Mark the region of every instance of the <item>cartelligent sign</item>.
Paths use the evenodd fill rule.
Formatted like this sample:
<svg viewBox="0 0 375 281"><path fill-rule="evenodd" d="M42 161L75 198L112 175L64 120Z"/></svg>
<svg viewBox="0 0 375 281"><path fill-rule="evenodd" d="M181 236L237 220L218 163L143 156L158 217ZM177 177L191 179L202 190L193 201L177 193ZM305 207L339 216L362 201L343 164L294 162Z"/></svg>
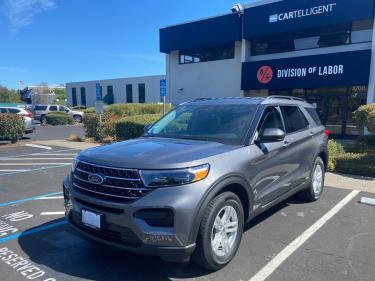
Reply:
<svg viewBox="0 0 375 281"><path fill-rule="evenodd" d="M295 19L300 18L307 17L320 14L327 14L333 12L335 7L338 3L332 3L330 4L317 6L305 9L296 10L288 12L286 12L278 14L274 14L269 16L269 21L270 23L274 23L280 21L292 20Z"/></svg>

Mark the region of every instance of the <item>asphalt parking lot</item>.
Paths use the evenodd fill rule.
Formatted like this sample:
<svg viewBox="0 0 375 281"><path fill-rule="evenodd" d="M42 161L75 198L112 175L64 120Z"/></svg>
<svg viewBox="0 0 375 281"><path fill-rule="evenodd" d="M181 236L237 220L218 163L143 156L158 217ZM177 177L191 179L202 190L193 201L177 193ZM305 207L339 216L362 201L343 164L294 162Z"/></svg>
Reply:
<svg viewBox="0 0 375 281"><path fill-rule="evenodd" d="M69 172L72 159L78 150L52 146L52 150L22 146L19 147L0 148L0 280L144 280L252 280L292 281L297 280L374 280L375 266L375 207L358 203L362 196L375 197L374 195L348 190L327 187L321 200L314 203L304 204L296 198L292 198L270 210L246 226L246 230L237 256L228 266L217 272L209 272L191 264L182 265L165 262L155 257L138 256L107 247L88 240L71 230L65 221L61 185L64 175Z"/></svg>

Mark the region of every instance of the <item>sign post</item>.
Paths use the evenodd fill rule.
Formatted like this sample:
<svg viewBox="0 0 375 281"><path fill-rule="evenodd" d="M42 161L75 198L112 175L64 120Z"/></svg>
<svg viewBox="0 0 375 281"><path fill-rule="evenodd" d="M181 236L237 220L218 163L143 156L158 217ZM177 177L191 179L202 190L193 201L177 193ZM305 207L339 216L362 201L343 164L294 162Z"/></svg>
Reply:
<svg viewBox="0 0 375 281"><path fill-rule="evenodd" d="M160 82L160 97L162 97L163 103L163 114L167 113L166 112L166 99L167 91L166 86L167 88L167 83L166 79L161 79Z"/></svg>
<svg viewBox="0 0 375 281"><path fill-rule="evenodd" d="M96 83L96 97L95 108L96 114L99 114L99 134L100 142L102 142L102 137L103 139L102 132L102 115L104 112L104 107L102 99L102 96L101 87L99 83Z"/></svg>

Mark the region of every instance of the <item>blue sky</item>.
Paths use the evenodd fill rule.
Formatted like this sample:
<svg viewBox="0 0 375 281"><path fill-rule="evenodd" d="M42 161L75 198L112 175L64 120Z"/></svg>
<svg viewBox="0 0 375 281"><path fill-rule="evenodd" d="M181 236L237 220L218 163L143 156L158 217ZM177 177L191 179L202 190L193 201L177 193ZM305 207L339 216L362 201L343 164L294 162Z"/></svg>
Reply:
<svg viewBox="0 0 375 281"><path fill-rule="evenodd" d="M164 54L159 53L159 28L168 25L204 17L225 13L238 1L232 0L139 0L135 1L125 0L0 0L0 78L0 84L14 88L18 88L18 81L22 80L26 85L46 82L51 84L77 81L160 74L165 73Z"/></svg>

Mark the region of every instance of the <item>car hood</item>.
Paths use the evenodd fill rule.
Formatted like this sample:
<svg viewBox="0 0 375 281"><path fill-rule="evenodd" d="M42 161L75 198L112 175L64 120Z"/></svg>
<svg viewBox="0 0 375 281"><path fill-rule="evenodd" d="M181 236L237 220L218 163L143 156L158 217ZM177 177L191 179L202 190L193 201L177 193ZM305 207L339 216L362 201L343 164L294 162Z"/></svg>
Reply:
<svg viewBox="0 0 375 281"><path fill-rule="evenodd" d="M205 164L208 157L215 156L238 148L238 146L227 145L214 142L191 140L186 140L163 138L152 138L146 137L88 149L81 152L77 158L82 161L105 166L126 168L143 169L159 169L182 168L196 165Z"/></svg>

